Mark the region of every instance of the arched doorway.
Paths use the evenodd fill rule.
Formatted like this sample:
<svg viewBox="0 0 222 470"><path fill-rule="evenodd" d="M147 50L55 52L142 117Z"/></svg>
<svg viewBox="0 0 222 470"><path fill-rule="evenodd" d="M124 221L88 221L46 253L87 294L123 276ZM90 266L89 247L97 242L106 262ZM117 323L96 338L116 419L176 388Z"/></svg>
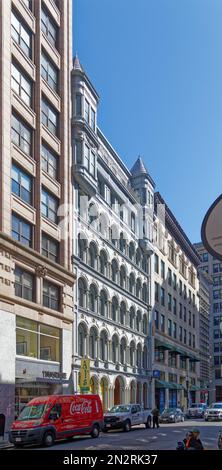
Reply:
<svg viewBox="0 0 222 470"><path fill-rule="evenodd" d="M98 394L98 381L96 377L94 376L92 376L90 380L90 393L93 394Z"/></svg>
<svg viewBox="0 0 222 470"><path fill-rule="evenodd" d="M144 408L148 408L148 390L147 383L144 383L143 386L143 402Z"/></svg>
<svg viewBox="0 0 222 470"><path fill-rule="evenodd" d="M133 380L132 379L130 386L130 403L136 403L136 382Z"/></svg>
<svg viewBox="0 0 222 470"><path fill-rule="evenodd" d="M101 398L103 406L103 410L104 412L107 411L108 407L108 381L104 376L101 380L100 385L100 390Z"/></svg>
<svg viewBox="0 0 222 470"><path fill-rule="evenodd" d="M120 376L118 376L115 381L114 392L114 405L125 403L125 387L123 378Z"/></svg>

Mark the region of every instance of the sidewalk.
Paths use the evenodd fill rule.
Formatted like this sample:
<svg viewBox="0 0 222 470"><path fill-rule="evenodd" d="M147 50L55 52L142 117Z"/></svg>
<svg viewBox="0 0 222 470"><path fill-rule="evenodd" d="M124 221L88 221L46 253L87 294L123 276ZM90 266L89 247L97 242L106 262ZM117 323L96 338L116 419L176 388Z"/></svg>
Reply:
<svg viewBox="0 0 222 470"><path fill-rule="evenodd" d="M8 441L8 437L6 434L4 439L3 441L0 437L0 450L9 448L13 448L15 446Z"/></svg>

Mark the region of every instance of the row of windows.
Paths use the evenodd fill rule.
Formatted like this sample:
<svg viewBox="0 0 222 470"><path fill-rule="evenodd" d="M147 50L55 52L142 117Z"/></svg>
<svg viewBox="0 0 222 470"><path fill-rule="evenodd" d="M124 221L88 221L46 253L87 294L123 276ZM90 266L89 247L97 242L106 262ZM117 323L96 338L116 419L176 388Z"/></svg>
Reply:
<svg viewBox="0 0 222 470"><path fill-rule="evenodd" d="M18 241L24 245L29 246L31 249L33 246L33 226L21 217L14 213L12 213L12 235L13 239ZM57 262L59 261L59 243L55 240L44 233L42 233L42 244L41 242L42 250L42 255L46 257L52 261Z"/></svg>
<svg viewBox="0 0 222 470"><path fill-rule="evenodd" d="M76 94L75 101L75 113L77 117L83 117L84 115L84 118L88 125L92 128L95 133L96 130L96 113L95 111L87 100L88 99L84 99L82 95L78 94Z"/></svg>
<svg viewBox="0 0 222 470"><path fill-rule="evenodd" d="M12 10L11 17L12 37L15 42L19 45L26 56L32 59L33 55L33 35L31 31L23 21L19 15ZM41 14L41 30L45 35L50 43L57 48L58 46L58 34L59 30L55 24L53 20L46 9L42 9Z"/></svg>
<svg viewBox="0 0 222 470"><path fill-rule="evenodd" d="M195 327L195 314L192 315L190 310L188 317L187 314L187 308L180 303L179 304L179 318L189 322L189 325L191 325L191 320L193 324L193 327ZM166 295L165 290L164 288L159 286L159 284L155 282L155 301L160 303L163 307L164 306L166 305ZM173 314L177 315L177 299L173 297L169 292L167 295L167 305L169 311L175 313Z"/></svg>
<svg viewBox="0 0 222 470"><path fill-rule="evenodd" d="M121 340L115 333L111 340L111 347L109 352L107 331L103 330L99 336L97 329L93 326L90 331L88 336L84 325L80 324L78 327L78 353L80 357L84 357L88 352L90 359L100 359L104 361L109 361L109 360L115 364L119 363L123 365L129 364L132 367L136 366L139 368L147 368L148 359L147 346L142 347L140 343L136 346L134 341L132 340L128 348L125 336Z"/></svg>
<svg viewBox="0 0 222 470"><path fill-rule="evenodd" d="M187 333L187 330L182 328L183 327L179 326L179 332L178 330L178 326L176 322L174 322L170 319L168 319L167 324L167 331L166 328L165 316L164 314L160 314L156 309L155 311L155 328L165 334L166 333L171 337L175 339L179 338L179 341L189 345L191 347L195 348L196 346L196 342L195 335L190 332Z"/></svg>
<svg viewBox="0 0 222 470"><path fill-rule="evenodd" d="M220 325L222 322L222 315L220 316L215 316L214 319L214 326L220 326Z"/></svg>
<svg viewBox="0 0 222 470"><path fill-rule="evenodd" d="M154 269L157 274L161 273L160 274L162 279L165 280L165 263L162 259L160 262L160 271L159 268L159 259L158 255L154 254ZM172 273L172 271L169 267L168 270L167 277L168 285L173 287L174 290L177 290L177 277L175 273ZM184 288L181 280L179 280L179 291L180 295L184 295L184 298L186 301L187 297L187 289L185 284L184 283ZM192 301L192 294L190 289L189 288L188 297L189 303L191 303ZM195 296L193 293L193 303L195 304Z"/></svg>
<svg viewBox="0 0 222 470"><path fill-rule="evenodd" d="M15 268L15 295L21 298L31 301L35 301L35 276L17 266ZM43 295L42 302L44 306L50 308L54 310L61 310L60 299L60 288L48 281L43 280Z"/></svg>
<svg viewBox="0 0 222 470"><path fill-rule="evenodd" d="M92 151L92 150L88 144L84 144L80 141L76 141L75 143L76 163L83 165L91 175L95 178L96 178L96 155L94 151Z"/></svg>
<svg viewBox="0 0 222 470"><path fill-rule="evenodd" d="M159 349L155 349L155 359L156 361L164 364L166 363L166 359L165 352L164 350L157 348ZM177 355L174 353L169 353L168 358L168 365L172 367L178 367ZM181 356L180 355L179 362L179 368L182 369L187 370L187 362L185 357ZM195 372L196 368L195 363L191 361L189 361L189 369L191 372ZM172 382L176 382L176 380L171 380Z"/></svg>
<svg viewBox="0 0 222 470"><path fill-rule="evenodd" d="M94 313L97 313L104 317L110 318L114 321L130 327L131 329L136 330L142 332L147 335L148 333L148 325L147 314L142 316L142 312L139 310L135 311L135 310L132 306L130 309L128 314L127 307L125 301L119 302L116 296L113 296L111 300L109 301L108 295L105 289L102 289L99 293L96 284L92 284L88 287L86 282L84 278L80 278L78 282L78 302L80 307L87 309Z"/></svg>

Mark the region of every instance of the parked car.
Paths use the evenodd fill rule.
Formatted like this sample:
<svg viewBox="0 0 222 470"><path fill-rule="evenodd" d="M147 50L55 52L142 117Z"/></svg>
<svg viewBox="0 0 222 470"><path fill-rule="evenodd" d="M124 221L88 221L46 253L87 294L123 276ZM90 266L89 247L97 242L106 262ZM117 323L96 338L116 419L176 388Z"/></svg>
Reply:
<svg viewBox="0 0 222 470"><path fill-rule="evenodd" d="M168 408L164 409L160 416L160 422L162 423L166 422L171 423L183 422L185 418L184 419L184 414L180 408Z"/></svg>
<svg viewBox="0 0 222 470"><path fill-rule="evenodd" d="M203 403L193 403L188 409L187 414L187 418L204 418L204 414L207 408L207 404Z"/></svg>
<svg viewBox="0 0 222 470"><path fill-rule="evenodd" d="M152 419L152 415L151 410L145 409L139 404L119 404L121 405L116 405L111 408L108 412L104 414L104 426L103 430L106 432L112 429L116 429L120 428L127 432L130 431L131 427L135 425L144 424L146 428L151 427Z"/></svg>
<svg viewBox="0 0 222 470"><path fill-rule="evenodd" d="M101 429L103 428L103 413L101 401L99 395L54 395L50 396L34 398L24 408L16 420L12 425L9 435L9 440L17 447L21 447L26 444L42 444L46 446L50 446L54 444L55 440L67 438L69 439L78 434L89 434L94 438L98 437Z"/></svg>
<svg viewBox="0 0 222 470"><path fill-rule="evenodd" d="M222 402L218 402L211 404L211 406L206 409L204 416L205 421L215 420L215 421L219 420L218 421L222 420Z"/></svg>

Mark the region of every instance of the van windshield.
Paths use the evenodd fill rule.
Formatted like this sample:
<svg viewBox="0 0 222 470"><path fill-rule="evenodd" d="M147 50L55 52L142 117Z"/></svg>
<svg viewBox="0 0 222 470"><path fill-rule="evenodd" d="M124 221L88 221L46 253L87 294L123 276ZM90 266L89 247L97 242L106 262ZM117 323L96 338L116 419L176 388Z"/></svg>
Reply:
<svg viewBox="0 0 222 470"><path fill-rule="evenodd" d="M46 403L42 403L44 404L40 404L29 406L25 406L21 412L18 418L18 421L22 421L39 419L43 417L44 414L47 409L48 408Z"/></svg>

